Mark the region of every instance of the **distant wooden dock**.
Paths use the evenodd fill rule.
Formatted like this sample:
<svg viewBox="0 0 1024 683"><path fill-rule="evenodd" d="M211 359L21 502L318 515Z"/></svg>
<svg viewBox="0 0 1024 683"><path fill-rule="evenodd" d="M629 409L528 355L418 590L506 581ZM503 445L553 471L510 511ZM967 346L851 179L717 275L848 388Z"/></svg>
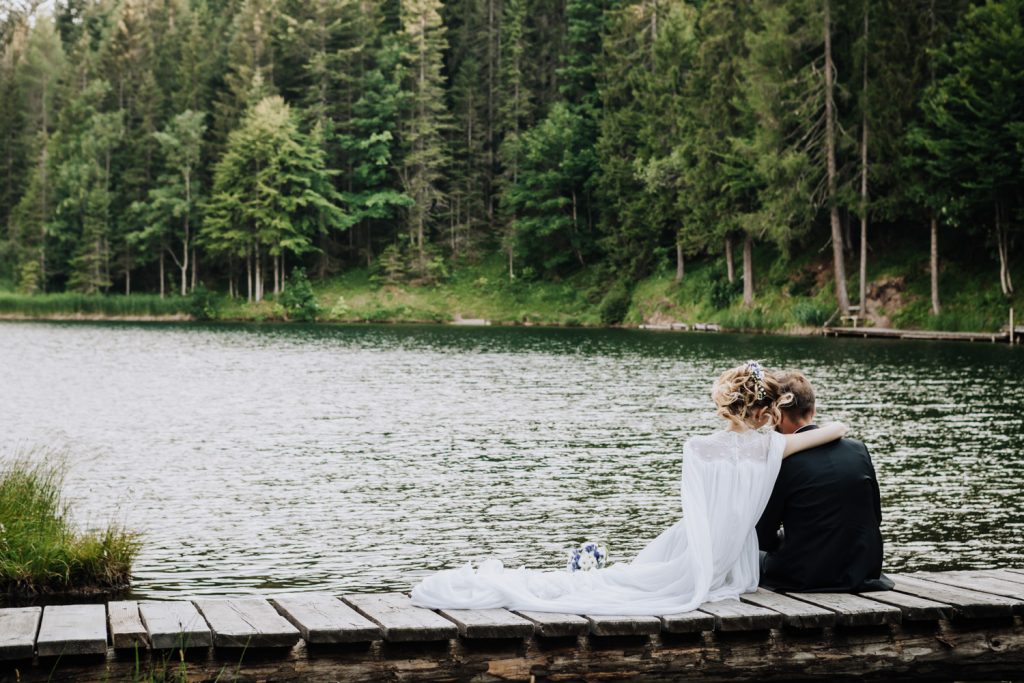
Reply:
<svg viewBox="0 0 1024 683"><path fill-rule="evenodd" d="M1024 669L1024 568L893 575L896 591L864 594L782 594L759 590L735 600L713 602L685 614L622 617L485 610L430 610L413 607L407 596L398 593L335 595L311 593L263 598L207 598L177 601L147 601L0 609L0 681L256 680L265 681L510 681L577 680L830 680L838 678L959 680L1020 678Z"/></svg>
<svg viewBox="0 0 1024 683"><path fill-rule="evenodd" d="M823 336L842 337L883 338L952 341L984 342L995 343L1008 343L1011 339L1008 331L995 332L953 332L866 327L829 327L822 328ZM1016 328L1013 341L1016 344L1024 343L1024 328Z"/></svg>

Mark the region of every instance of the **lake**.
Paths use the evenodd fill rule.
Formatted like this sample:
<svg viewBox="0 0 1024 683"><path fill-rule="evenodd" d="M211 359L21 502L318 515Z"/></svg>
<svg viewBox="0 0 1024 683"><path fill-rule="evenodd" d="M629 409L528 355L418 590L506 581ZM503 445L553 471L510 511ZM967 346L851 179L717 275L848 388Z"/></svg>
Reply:
<svg viewBox="0 0 1024 683"><path fill-rule="evenodd" d="M1024 352L1003 345L611 330L421 326L338 326L0 322L0 454L43 445L64 449L71 464L65 492L84 529L117 521L144 532L145 546L136 565L134 597L259 593L314 589L334 592L408 589L423 573L493 556L515 567L562 568L568 547L589 538L607 542L613 560L627 559L678 517L682 443L690 436L719 428L708 394L719 371L753 357L769 367L801 367L817 387L820 416L845 420L872 453L881 484L887 570L1024 566L1024 390Z"/></svg>

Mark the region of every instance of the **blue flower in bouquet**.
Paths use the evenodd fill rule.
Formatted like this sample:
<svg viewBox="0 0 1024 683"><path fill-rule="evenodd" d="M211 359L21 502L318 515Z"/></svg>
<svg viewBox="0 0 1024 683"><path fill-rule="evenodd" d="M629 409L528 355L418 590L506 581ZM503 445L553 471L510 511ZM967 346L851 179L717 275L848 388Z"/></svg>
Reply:
<svg viewBox="0 0 1024 683"><path fill-rule="evenodd" d="M577 548L571 551L569 559L567 563L567 570L571 572L582 571L588 571L603 568L606 564L608 555L605 547L601 546L594 542L588 541Z"/></svg>

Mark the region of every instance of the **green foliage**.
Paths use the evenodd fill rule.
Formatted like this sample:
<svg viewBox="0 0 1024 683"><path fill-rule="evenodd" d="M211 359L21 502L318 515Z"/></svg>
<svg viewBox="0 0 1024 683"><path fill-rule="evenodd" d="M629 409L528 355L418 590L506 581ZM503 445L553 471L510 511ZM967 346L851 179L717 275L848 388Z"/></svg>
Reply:
<svg viewBox="0 0 1024 683"><path fill-rule="evenodd" d="M115 525L97 533L82 534L76 530L70 516L70 509L61 494L65 470L61 459L53 453L39 451L10 458L0 466L0 592L13 596L123 589L130 583L132 565L141 547L140 536Z"/></svg>
<svg viewBox="0 0 1024 683"><path fill-rule="evenodd" d="M726 274L719 269L714 269L709 278L708 295L708 299L712 307L717 310L721 310L729 308L736 300L742 292L742 283L737 279L730 283L727 278Z"/></svg>
<svg viewBox="0 0 1024 683"><path fill-rule="evenodd" d="M39 318L73 316L122 317L165 317L191 313L190 299L182 297L161 298L157 295L135 294L130 296L70 293L22 294L0 293L0 313Z"/></svg>
<svg viewBox="0 0 1024 683"><path fill-rule="evenodd" d="M807 300L796 303L792 310L792 315L795 321L802 326L819 327L823 326L834 311L829 306L810 300Z"/></svg>
<svg viewBox="0 0 1024 683"><path fill-rule="evenodd" d="M27 292L163 290L170 279L187 291L194 258L208 286L238 285L245 272L260 272L253 294L260 299L266 270L282 276L280 255L306 268L315 282L355 268L395 287L418 283L439 287L486 262L491 284L503 279L522 308L499 310L515 319L550 318L547 297L570 281L588 281L585 312L570 298L555 319L594 320L605 288L591 285L592 272L633 284L669 269L679 246L688 274L667 296L697 301L703 317L729 311L735 302L724 289L711 298L708 283L691 268L751 236L755 253L813 252L829 239L827 210L834 204L845 224L859 218L860 136L868 126L869 239L873 245L939 218L941 259L957 228L977 241L954 257L970 262L998 256L1002 291L1012 292L1011 272L1020 255L1022 122L1021 117L1021 0L838 3L834 0L566 0L411 0L400 2L263 0L151 3L78 0L70 3L20 3L0 21L0 277ZM837 177L833 193L826 182L824 8L831 9ZM756 277L759 303L791 280L783 265ZM792 292L818 297L817 286L793 281ZM282 315L271 305L253 304L261 317ZM409 304L416 316L442 310Z"/></svg>
<svg viewBox="0 0 1024 683"><path fill-rule="evenodd" d="M310 282L303 268L295 267L292 272L284 291L280 297L280 301L284 308L289 319L301 322L315 322L317 316L320 312L320 308Z"/></svg>
<svg viewBox="0 0 1024 683"><path fill-rule="evenodd" d="M199 321L205 321L217 319L220 302L220 297L216 293L209 290L200 282L188 296L189 304L189 312L193 319Z"/></svg>
<svg viewBox="0 0 1024 683"><path fill-rule="evenodd" d="M622 283L616 283L607 293L602 300L599 307L599 314L602 323L606 325L613 325L621 323L625 318L628 312L631 300L631 295L626 285Z"/></svg>
<svg viewBox="0 0 1024 683"><path fill-rule="evenodd" d="M343 228L349 226L349 218L338 205L342 198L330 183L330 174L324 165L323 152L300 132L297 120L290 107L278 96L262 99L244 118L241 127L231 133L225 153L216 166L213 193L206 210L203 238L206 245L215 252L243 256L255 250L277 255L287 251L300 255L313 249L312 240L316 233L329 228Z"/></svg>

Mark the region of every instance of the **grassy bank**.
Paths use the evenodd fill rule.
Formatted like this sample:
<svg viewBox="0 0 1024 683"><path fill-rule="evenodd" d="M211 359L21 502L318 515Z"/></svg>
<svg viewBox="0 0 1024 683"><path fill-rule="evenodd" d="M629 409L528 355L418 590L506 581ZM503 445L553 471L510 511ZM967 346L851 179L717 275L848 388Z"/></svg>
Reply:
<svg viewBox="0 0 1024 683"><path fill-rule="evenodd" d="M53 293L34 295L0 292L0 316L48 319L55 318L97 317L104 318L187 318L190 312L191 299L187 297L170 297L161 299L157 294L135 294L130 296L68 293Z"/></svg>
<svg viewBox="0 0 1024 683"><path fill-rule="evenodd" d="M428 285L382 285L365 269L356 269L313 285L311 296L316 305L318 320L326 322L450 322L462 319L486 319L495 324L528 324L574 326L716 323L729 330L801 333L821 326L836 310L834 287L827 254L805 254L786 259L773 249L761 246L754 254L755 296L753 307L743 306L741 281L727 282L724 257L688 261L684 278L678 283L669 267L638 282L617 282L599 268L585 269L559 281L508 280L503 259L457 264L446 281ZM951 260L943 263L941 276L942 314L931 314L929 275L918 246L908 247L888 246L872 258L868 295L869 324L882 327L958 331L996 331L1006 324L1010 304L1024 317L1024 296L1011 301L1002 296L994 268L983 270ZM161 299L154 295L112 296L64 294L34 295L0 294L0 317L126 319L208 317L219 320L260 322L293 319L283 302L272 296L257 304L203 292L199 296ZM848 285L852 301L857 300L858 284L855 274ZM1017 282L1024 282L1024 273L1017 272Z"/></svg>
<svg viewBox="0 0 1024 683"><path fill-rule="evenodd" d="M37 595L58 594L101 593L121 589L129 585L131 567L140 547L138 536L115 525L97 532L79 533L70 522L68 505L62 500L63 467L51 453L35 454L30 458L19 457L0 465L0 592L14 599Z"/></svg>

